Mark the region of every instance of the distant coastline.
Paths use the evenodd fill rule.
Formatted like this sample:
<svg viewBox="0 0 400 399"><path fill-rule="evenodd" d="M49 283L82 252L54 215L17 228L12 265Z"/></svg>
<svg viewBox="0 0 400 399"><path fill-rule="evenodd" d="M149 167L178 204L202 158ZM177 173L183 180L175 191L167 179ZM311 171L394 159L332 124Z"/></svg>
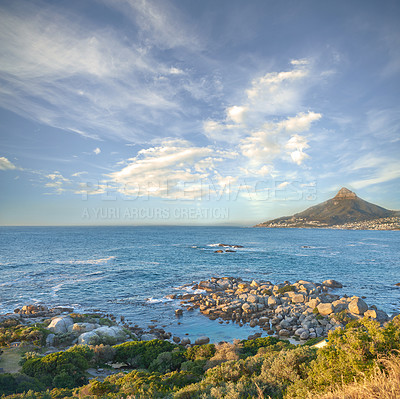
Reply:
<svg viewBox="0 0 400 399"><path fill-rule="evenodd" d="M395 231L400 230L400 217L394 217L380 218L370 220L351 222L341 224L331 225L318 221L307 221L300 218L296 218L292 217L291 219L284 218L280 219L276 219L269 222L264 222L256 225L253 227L274 228L309 228L330 229L353 230L388 230Z"/></svg>

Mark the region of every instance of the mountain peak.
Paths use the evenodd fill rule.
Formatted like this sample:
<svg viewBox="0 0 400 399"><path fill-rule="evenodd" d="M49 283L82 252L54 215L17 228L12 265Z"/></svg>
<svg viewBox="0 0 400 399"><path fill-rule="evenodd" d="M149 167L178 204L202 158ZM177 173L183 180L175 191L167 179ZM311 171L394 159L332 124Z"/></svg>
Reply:
<svg viewBox="0 0 400 399"><path fill-rule="evenodd" d="M354 199L358 198L356 194L348 189L344 187L342 188L341 188L334 198L335 199Z"/></svg>

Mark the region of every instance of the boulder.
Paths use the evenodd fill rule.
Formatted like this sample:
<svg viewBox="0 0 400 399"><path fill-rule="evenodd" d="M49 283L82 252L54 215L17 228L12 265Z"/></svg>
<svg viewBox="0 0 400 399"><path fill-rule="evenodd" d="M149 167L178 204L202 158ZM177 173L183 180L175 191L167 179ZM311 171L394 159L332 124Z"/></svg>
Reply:
<svg viewBox="0 0 400 399"><path fill-rule="evenodd" d="M290 336L290 332L286 329L281 329L279 332L279 336L282 337L288 337Z"/></svg>
<svg viewBox="0 0 400 399"><path fill-rule="evenodd" d="M68 331L71 332L75 332L79 334L92 331L100 326L92 323L74 323L74 324L68 327Z"/></svg>
<svg viewBox="0 0 400 399"><path fill-rule="evenodd" d="M293 295L291 299L292 301L292 303L304 303L305 301L305 296L303 294L299 293L294 295Z"/></svg>
<svg viewBox="0 0 400 399"><path fill-rule="evenodd" d="M101 339L100 339L99 335L97 335L95 331L90 331L92 332L88 332L81 334L78 338L78 344L83 345L95 345L100 344Z"/></svg>
<svg viewBox="0 0 400 399"><path fill-rule="evenodd" d="M368 306L361 298L357 297L356 297L349 303L348 308L350 312L358 315L362 315L368 310Z"/></svg>
<svg viewBox="0 0 400 399"><path fill-rule="evenodd" d="M47 328L51 331L55 333L66 333L68 332L68 328L74 324L73 319L69 316L60 316L62 317L57 317L53 319Z"/></svg>
<svg viewBox="0 0 400 399"><path fill-rule="evenodd" d="M195 345L201 345L208 344L210 341L209 337L205 336L202 336L198 338L195 341Z"/></svg>
<svg viewBox="0 0 400 399"><path fill-rule="evenodd" d="M191 341L189 338L182 338L181 342L179 343L184 346L189 345L190 345Z"/></svg>
<svg viewBox="0 0 400 399"><path fill-rule="evenodd" d="M252 303L256 303L258 302L258 298L254 295L248 295L247 300L248 302Z"/></svg>
<svg viewBox="0 0 400 399"><path fill-rule="evenodd" d="M178 343L182 340L177 336L173 336L173 342Z"/></svg>
<svg viewBox="0 0 400 399"><path fill-rule="evenodd" d="M319 313L323 316L329 315L329 314L333 313L334 308L332 304L330 303L320 303L317 307Z"/></svg>
<svg viewBox="0 0 400 399"><path fill-rule="evenodd" d="M308 306L313 309L318 306L319 302L320 304L321 302L319 298L314 298L316 299L312 299L308 302L307 303Z"/></svg>
<svg viewBox="0 0 400 399"><path fill-rule="evenodd" d="M364 312L364 317L368 317L378 321L381 322L387 321L389 318L387 314L384 311L380 310L370 309Z"/></svg>
<svg viewBox="0 0 400 399"><path fill-rule="evenodd" d="M111 344L122 341L126 339L126 334L122 327L115 326L109 327L104 326L82 334L78 338L78 343L80 344L95 345L100 343Z"/></svg>
<svg viewBox="0 0 400 399"><path fill-rule="evenodd" d="M305 331L300 335L300 339L302 340L306 340L309 339L310 335L311 334L307 331Z"/></svg>
<svg viewBox="0 0 400 399"><path fill-rule="evenodd" d="M147 333L146 334L142 334L141 336L141 340L144 341L150 341L158 338L155 334Z"/></svg>
<svg viewBox="0 0 400 399"><path fill-rule="evenodd" d="M268 297L268 306L272 307L280 304L281 303L280 299L276 297L271 295L271 296Z"/></svg>
<svg viewBox="0 0 400 399"><path fill-rule="evenodd" d="M323 281L322 284L323 285L330 288L341 288L344 286L339 282L338 281L331 279L330 279Z"/></svg>
<svg viewBox="0 0 400 399"><path fill-rule="evenodd" d="M46 345L49 346L53 346L54 344L55 334L49 334L46 338Z"/></svg>

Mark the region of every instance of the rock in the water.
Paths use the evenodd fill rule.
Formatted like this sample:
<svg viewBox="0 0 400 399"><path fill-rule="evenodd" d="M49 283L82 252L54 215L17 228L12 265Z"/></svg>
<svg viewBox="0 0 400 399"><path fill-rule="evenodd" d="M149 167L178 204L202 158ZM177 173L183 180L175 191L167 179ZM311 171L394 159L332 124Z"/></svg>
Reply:
<svg viewBox="0 0 400 399"><path fill-rule="evenodd" d="M173 338L172 338L175 343L178 343L182 340L177 336L173 336Z"/></svg>
<svg viewBox="0 0 400 399"><path fill-rule="evenodd" d="M195 344L196 345L201 345L208 344L210 341L209 337L205 336L203 336L196 339Z"/></svg>
<svg viewBox="0 0 400 399"><path fill-rule="evenodd" d="M341 283L335 280L330 279L322 282L322 285L332 288L341 288L344 286Z"/></svg>
<svg viewBox="0 0 400 399"><path fill-rule="evenodd" d="M317 307L319 313L323 316L324 316L328 315L332 313L334 309L333 305L330 303L320 303Z"/></svg>
<svg viewBox="0 0 400 399"><path fill-rule="evenodd" d="M74 324L73 319L69 316L60 316L62 317L57 317L53 319L47 328L51 331L55 333L66 333L68 332L68 328Z"/></svg>
<svg viewBox="0 0 400 399"><path fill-rule="evenodd" d="M178 316L182 316L183 312L183 310L181 309L176 309L175 311L175 315Z"/></svg>
<svg viewBox="0 0 400 399"><path fill-rule="evenodd" d="M360 298L356 297L349 303L348 308L350 312L359 315L363 315L368 309L368 305Z"/></svg>

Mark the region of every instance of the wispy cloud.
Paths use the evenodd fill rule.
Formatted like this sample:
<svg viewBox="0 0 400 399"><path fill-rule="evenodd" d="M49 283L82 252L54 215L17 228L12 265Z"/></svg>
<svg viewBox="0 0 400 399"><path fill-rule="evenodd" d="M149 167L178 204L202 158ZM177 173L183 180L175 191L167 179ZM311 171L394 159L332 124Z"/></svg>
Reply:
<svg viewBox="0 0 400 399"><path fill-rule="evenodd" d="M13 170L20 169L5 157L0 157L0 170L4 170L2 171L9 170Z"/></svg>
<svg viewBox="0 0 400 399"><path fill-rule="evenodd" d="M0 93L0 106L41 123L93 138L110 137L121 137L132 140L156 135L155 129L151 129L162 115L180 114L180 100L176 95L179 90L184 90L183 84L177 85L176 79L192 80L179 67L162 62L146 43L146 36L159 37L170 47L184 45L188 39L188 35L169 19L164 9L159 13L151 3L120 1L113 4L130 8L143 35L142 40L134 43L122 40L119 30L93 25L92 21L74 21L73 15L65 16L54 7L39 8L28 2L22 2L25 6L2 8L0 14L0 38L2 45L0 60L0 79L2 86Z"/></svg>

